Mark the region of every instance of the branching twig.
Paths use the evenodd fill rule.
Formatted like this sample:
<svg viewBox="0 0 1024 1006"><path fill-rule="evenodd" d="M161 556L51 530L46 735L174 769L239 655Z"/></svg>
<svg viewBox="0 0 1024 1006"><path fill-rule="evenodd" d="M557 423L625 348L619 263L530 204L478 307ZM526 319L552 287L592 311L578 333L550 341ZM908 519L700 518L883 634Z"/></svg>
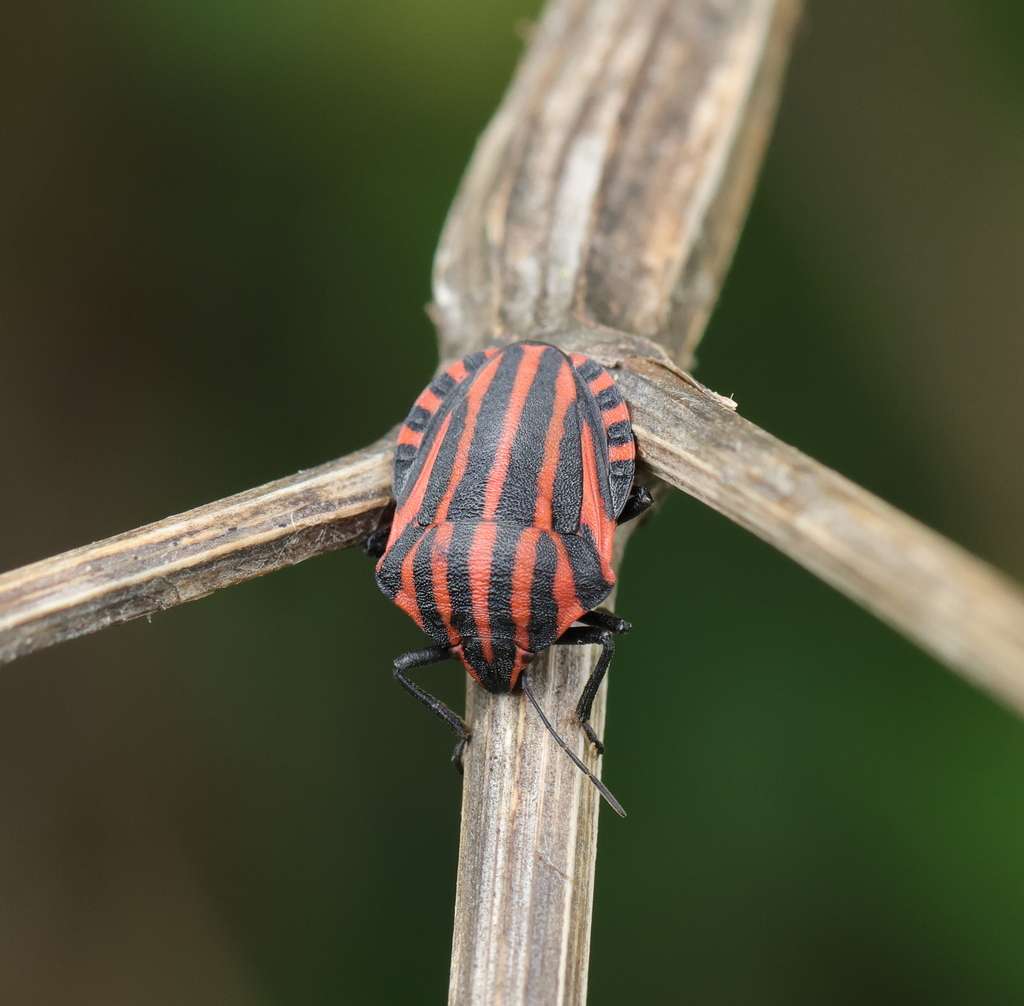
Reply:
<svg viewBox="0 0 1024 1006"><path fill-rule="evenodd" d="M0 575L0 664L43 647L207 595L220 588L258 576L327 551L358 544L373 530L390 499L391 440L387 438L363 450L333 462L78 549Z"/></svg>
<svg viewBox="0 0 1024 1006"><path fill-rule="evenodd" d="M502 106L481 140L445 228L435 265L435 306L443 359L451 359L484 345L533 337L589 353L614 368L631 411L642 458L654 473L746 526L1018 711L1024 713L1024 594L1004 576L853 484L748 423L675 368L686 365L722 282L769 129L798 0L553 0ZM596 796L517 696L492 696L473 686L467 706L475 736L468 752L451 991L451 1003L581 1004L585 998L597 812ZM334 548L358 543L375 528L389 499L389 439L339 461L0 576L0 661L193 598ZM571 710L591 663L587 648L557 648L531 674L539 698L557 727L572 737ZM603 724L603 694L594 708L594 725Z"/></svg>
<svg viewBox="0 0 1024 1006"><path fill-rule="evenodd" d="M745 420L694 385L648 360L625 360L618 380L628 402L643 459L658 476L710 505L780 550L1019 713L1024 715L1024 591L1010 579L935 532L830 469Z"/></svg>

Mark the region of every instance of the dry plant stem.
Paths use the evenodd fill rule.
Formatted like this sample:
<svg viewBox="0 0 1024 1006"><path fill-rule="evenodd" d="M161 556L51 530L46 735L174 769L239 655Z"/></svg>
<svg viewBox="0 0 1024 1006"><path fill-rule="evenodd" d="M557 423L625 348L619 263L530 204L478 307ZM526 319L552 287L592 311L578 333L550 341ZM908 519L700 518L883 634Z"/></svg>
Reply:
<svg viewBox="0 0 1024 1006"><path fill-rule="evenodd" d="M797 6L793 0L552 0L514 82L478 145L444 229L434 268L434 312L444 358L458 358L482 345L534 337L611 362L631 353L685 364L716 297L741 224L773 114ZM598 806L596 796L526 707L521 696L488 696L470 685L468 699L474 736L466 758L462 835L449 1003L455 1004L580 1004L585 1003ZM546 666L553 676L545 692L549 715L577 746L582 735L571 714L594 657L581 648L557 649L532 678L540 686Z"/></svg>
<svg viewBox="0 0 1024 1006"><path fill-rule="evenodd" d="M477 686L468 691L467 713L475 733L472 756L467 758L453 959L460 964L451 971L451 1003L522 1002L583 1002L585 998L596 848L598 792L553 743L535 713L520 693L495 699ZM570 714L595 660L594 647L552 647L530 667L530 682L543 709L552 711L553 724L593 772L600 773L599 760ZM605 689L600 691L591 720L600 734L604 729ZM497 938L479 939L480 931L491 930Z"/></svg>
<svg viewBox="0 0 1024 1006"><path fill-rule="evenodd" d="M434 316L440 330L443 357L457 359L486 341L509 341L566 329L569 321L634 333L685 368L716 299L733 252L772 123L788 49L800 6L797 0L554 0L548 7L507 95L479 142L445 226L434 264Z"/></svg>
<svg viewBox="0 0 1024 1006"><path fill-rule="evenodd" d="M187 601L330 550L358 543L374 530L390 498L391 438L386 438L368 448L319 467L10 572L0 576L0 664L40 648Z"/></svg>
<svg viewBox="0 0 1024 1006"><path fill-rule="evenodd" d="M628 402L642 458L654 473L739 523L869 610L951 668L1024 715L1024 592L1010 579L935 532L831 470L740 417L694 385L650 360L626 359L617 379Z"/></svg>
<svg viewBox="0 0 1024 1006"><path fill-rule="evenodd" d="M641 458L655 475L708 504L767 541L910 638L949 667L1024 715L1024 591L1007 577L857 485L743 419L693 382L652 360L626 356L614 372L631 410ZM309 471L0 575L0 659L4 660L192 599L326 551L358 544L377 526L390 497L390 438L364 450ZM469 689L474 700L487 701L481 689Z"/></svg>

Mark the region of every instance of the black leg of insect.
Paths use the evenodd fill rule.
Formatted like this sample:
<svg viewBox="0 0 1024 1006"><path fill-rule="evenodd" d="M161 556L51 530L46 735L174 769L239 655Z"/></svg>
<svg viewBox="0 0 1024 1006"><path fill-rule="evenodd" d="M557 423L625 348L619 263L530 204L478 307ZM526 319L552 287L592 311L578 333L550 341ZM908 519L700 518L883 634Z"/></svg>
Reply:
<svg viewBox="0 0 1024 1006"><path fill-rule="evenodd" d="M415 667L424 666L450 659L451 655L450 648L446 646L433 646L416 651L412 651L397 658L394 662L394 677L408 692L445 722L460 738L452 757L453 763L461 775L463 769L462 760L464 751L472 732L467 723L441 701L432 696L406 677L405 672Z"/></svg>
<svg viewBox="0 0 1024 1006"><path fill-rule="evenodd" d="M394 502L385 508L380 518L377 528L368 535L364 543L364 553L368 556L377 559L381 558L386 551L390 535L395 508Z"/></svg>
<svg viewBox="0 0 1024 1006"><path fill-rule="evenodd" d="M372 558L377 559L381 558L385 553L387 546L391 529L389 524L387 527L377 529L368 536L364 543L364 553Z"/></svg>
<svg viewBox="0 0 1024 1006"><path fill-rule="evenodd" d="M612 634L621 634L629 630L630 623L612 614L605 609L595 609L578 619L585 625L569 628L555 643L562 645L585 645L596 644L602 646L602 653L584 688L576 708L576 716L584 732L600 754L604 754L604 747L589 721L595 696L609 666L615 647Z"/></svg>
<svg viewBox="0 0 1024 1006"><path fill-rule="evenodd" d="M633 486L630 496L627 499L620 514L617 519L617 524L621 525L638 517L653 505L654 500L649 490L644 486L637 484Z"/></svg>

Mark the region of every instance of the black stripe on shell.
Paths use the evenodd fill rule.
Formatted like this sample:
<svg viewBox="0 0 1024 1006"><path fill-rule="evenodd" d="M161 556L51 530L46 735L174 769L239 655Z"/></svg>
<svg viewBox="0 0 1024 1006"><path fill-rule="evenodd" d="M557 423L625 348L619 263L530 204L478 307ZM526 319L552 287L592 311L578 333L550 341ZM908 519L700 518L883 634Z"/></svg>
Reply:
<svg viewBox="0 0 1024 1006"><path fill-rule="evenodd" d="M482 639L470 638L463 641L463 655L466 661L474 670L481 684L488 692L500 694L509 692L512 673L516 664L517 650L513 641L499 638L490 640L491 659L487 660Z"/></svg>
<svg viewBox="0 0 1024 1006"><path fill-rule="evenodd" d="M633 441L631 425L628 420L620 420L607 427L607 435L609 446L614 447L625 446Z"/></svg>
<svg viewBox="0 0 1024 1006"><path fill-rule="evenodd" d="M561 353L547 347L541 356L536 374L527 394L510 450L509 463L495 519L523 525L532 525L536 513L539 474L544 461L544 451L549 426L553 417L556 381L565 360Z"/></svg>
<svg viewBox="0 0 1024 1006"><path fill-rule="evenodd" d="M438 376L428 385L429 390L439 399L443 399L456 385L456 379L447 370Z"/></svg>
<svg viewBox="0 0 1024 1006"><path fill-rule="evenodd" d="M479 520L483 513L485 493L493 473L494 457L503 434L504 421L515 380L521 364L523 352L521 347L513 344L500 355L495 373L481 400L466 463L465 471L455 487L448 513L449 520Z"/></svg>
<svg viewBox="0 0 1024 1006"><path fill-rule="evenodd" d="M622 398L619 390L616 385L612 385L603 389L596 394L595 399L601 411L608 411L617 407L622 403Z"/></svg>
<svg viewBox="0 0 1024 1006"><path fill-rule="evenodd" d="M401 590L402 567L406 557L424 533L422 528L414 524L409 524L396 542L390 543L386 553L380 562L376 571L376 579L379 589L393 601Z"/></svg>
<svg viewBox="0 0 1024 1006"><path fill-rule="evenodd" d="M604 372L604 368L592 359L588 358L585 362L579 365L576 369L585 382L589 383L601 376Z"/></svg>
<svg viewBox="0 0 1024 1006"><path fill-rule="evenodd" d="M625 505L633 486L635 474L635 463L631 460L619 460L610 463L609 479L613 498L615 502L615 509L614 516L618 517Z"/></svg>
<svg viewBox="0 0 1024 1006"><path fill-rule="evenodd" d="M478 351L463 358L462 362L468 374L474 374L488 359L487 354L483 351Z"/></svg>
<svg viewBox="0 0 1024 1006"><path fill-rule="evenodd" d="M419 405L414 405L407 417L405 421L405 426L415 433L420 433L424 431L433 413Z"/></svg>
<svg viewBox="0 0 1024 1006"><path fill-rule="evenodd" d="M409 472L417 453L417 447L412 444L398 444L395 449L393 464L392 493L397 498L402 495Z"/></svg>
<svg viewBox="0 0 1024 1006"><path fill-rule="evenodd" d="M412 573L416 604L421 616L423 630L439 644L446 644L449 640L447 627L438 608L434 593L433 578L434 544L439 529L432 527L424 534L417 547L412 559Z"/></svg>
<svg viewBox="0 0 1024 1006"><path fill-rule="evenodd" d="M584 537L573 535L568 535L563 537L573 577L577 597L584 610L588 611L600 604L610 594L613 584L605 580L600 561L593 544Z"/></svg>
<svg viewBox="0 0 1024 1006"><path fill-rule="evenodd" d="M474 636L477 632L477 626L474 618L471 586L472 576L470 555L477 524L469 522L461 522L453 525L451 537L448 548L447 581L451 607L451 625L460 637Z"/></svg>
<svg viewBox="0 0 1024 1006"><path fill-rule="evenodd" d="M535 551L530 597L530 619L528 624L529 648L536 652L552 644L558 633L558 604L554 596L554 585L558 562L558 551L551 535L545 532L538 539Z"/></svg>
<svg viewBox="0 0 1024 1006"><path fill-rule="evenodd" d="M579 401L579 385L577 385L577 398L569 405L564 418L562 435L558 447L558 459L553 486L552 501L552 527L557 533L570 534L578 530L583 496L583 478L581 429Z"/></svg>
<svg viewBox="0 0 1024 1006"><path fill-rule="evenodd" d="M496 535L491 557L490 576L488 596L489 630L492 637L514 638L516 628L512 617L513 575L516 564L516 552L523 529L517 525L497 524Z"/></svg>

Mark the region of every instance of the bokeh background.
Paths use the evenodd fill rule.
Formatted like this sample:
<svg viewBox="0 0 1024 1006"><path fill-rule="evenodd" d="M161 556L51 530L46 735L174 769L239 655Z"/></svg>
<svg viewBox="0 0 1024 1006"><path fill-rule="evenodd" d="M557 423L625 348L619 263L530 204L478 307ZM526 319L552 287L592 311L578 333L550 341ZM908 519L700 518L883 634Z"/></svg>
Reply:
<svg viewBox="0 0 1024 1006"><path fill-rule="evenodd" d="M435 339L424 313L433 247L461 171L522 50L516 26L537 13L533 0L5 0L1 16L0 568L10 568L320 463L371 441L400 419L435 365ZM451 737L391 682L390 659L420 641L414 625L375 590L370 561L356 551L332 554L185 606L28 657L0 671L0 1001L7 1006L301 1006L444 1001L461 788L447 764ZM1024 1002L1024 725L786 559L695 501L677 494L629 547L618 608L635 623L613 666L605 776L631 816L606 819L600 846L590 1003L999 1006ZM702 381L738 399L742 413L1024 579L1024 10L1018 0L812 0L799 35L777 132L732 273L699 355ZM461 674L442 665L424 679L459 703Z"/></svg>

